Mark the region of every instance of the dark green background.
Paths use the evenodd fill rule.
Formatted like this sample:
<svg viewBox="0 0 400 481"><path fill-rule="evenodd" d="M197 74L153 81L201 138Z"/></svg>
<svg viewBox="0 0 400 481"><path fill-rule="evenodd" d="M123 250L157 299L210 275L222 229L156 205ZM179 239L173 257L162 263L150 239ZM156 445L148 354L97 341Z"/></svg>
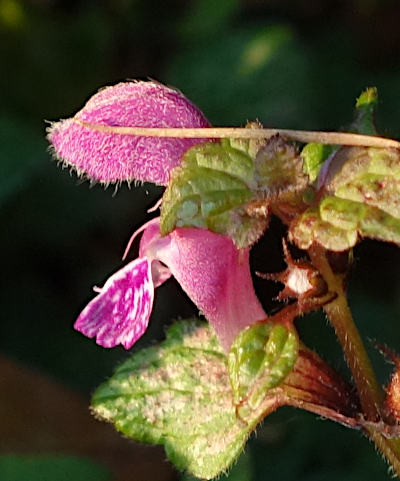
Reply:
<svg viewBox="0 0 400 481"><path fill-rule="evenodd" d="M339 129L350 122L355 98L365 86L378 86L380 98L377 120L380 133L400 138L400 2L385 0L320 1L250 0L135 0L94 1L64 0L0 0L0 182L1 262L1 353L6 357L82 393L89 403L90 392L113 371L113 367L128 354L122 349L104 350L71 329L80 310L92 296L91 287L104 281L121 263L121 254L131 233L146 220L145 210L153 204L162 190L147 184L130 190L123 185L118 191L82 183L57 166L46 151L45 121L71 116L100 87L126 79L153 78L181 89L215 125L243 125L247 120L258 119L267 126L309 129ZM361 435L287 407L266 420L229 477L233 480L389 480L386 466ZM350 278L350 301L363 336L385 342L394 348L400 345L399 250L395 247L367 241L355 250L355 262ZM159 292L149 331L137 346L142 347L163 336L164 326L173 318L189 316L194 312L192 305L171 280ZM322 315L312 315L297 322L304 338L338 369L348 375L331 330ZM253 251L252 266L260 271L273 271L283 267L280 250L281 225L274 221L270 233ZM34 479L30 474L13 473L13 460L0 463L0 481ZM256 287L267 309L272 307L270 296L278 291L268 281L256 280ZM386 383L389 369L367 340L382 381ZM7 454L7 439L3 440L2 452ZM53 399L42 399L50 407ZM147 479L158 479L149 471ZM170 479L179 478L172 470Z"/></svg>

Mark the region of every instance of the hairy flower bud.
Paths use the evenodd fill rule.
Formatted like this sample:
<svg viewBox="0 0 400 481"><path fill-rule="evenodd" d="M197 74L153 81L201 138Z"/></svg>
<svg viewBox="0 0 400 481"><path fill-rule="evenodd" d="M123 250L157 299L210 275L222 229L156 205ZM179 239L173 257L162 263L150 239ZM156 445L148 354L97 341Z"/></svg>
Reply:
<svg viewBox="0 0 400 481"><path fill-rule="evenodd" d="M102 89L89 100L83 108L72 118L53 123L49 129L48 138L51 143L55 157L76 170L78 174L106 184L115 182L139 180L163 185L167 184L170 170L178 165L184 152L197 143L204 141L197 139L156 138L125 135L95 130L83 125L79 122L113 127L117 126L154 127L162 128L169 127L207 127L209 124L202 112L179 92L156 82L146 82L140 81L122 83Z"/></svg>

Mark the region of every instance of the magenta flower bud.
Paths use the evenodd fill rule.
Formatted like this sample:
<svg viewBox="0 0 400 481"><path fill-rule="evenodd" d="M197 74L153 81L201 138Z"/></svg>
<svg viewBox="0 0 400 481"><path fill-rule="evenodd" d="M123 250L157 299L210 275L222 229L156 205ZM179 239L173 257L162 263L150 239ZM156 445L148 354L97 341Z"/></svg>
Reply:
<svg viewBox="0 0 400 481"><path fill-rule="evenodd" d="M102 89L89 100L83 108L72 118L53 123L49 130L48 137L56 158L76 170L78 174L106 184L114 182L138 180L164 185L168 183L170 169L178 165L184 152L197 143L204 142L204 139L189 139L144 137L102 132L83 126L77 120L92 124L109 126L173 128L196 127L208 127L209 123L200 110L179 92L156 82L146 82L141 81L121 83Z"/></svg>
<svg viewBox="0 0 400 481"><path fill-rule="evenodd" d="M237 250L230 238L204 229L188 228L176 228L169 236L161 237L159 229L159 219L154 219L145 226L139 249L139 258L131 262L109 278L99 293L82 312L75 323L75 328L89 337L96 337L97 343L105 347L112 347L121 343L128 350L146 330L152 309L155 288L173 275L184 290L212 325L224 349L228 350L233 340L239 332L247 326L267 317L254 291L249 266L249 250Z"/></svg>

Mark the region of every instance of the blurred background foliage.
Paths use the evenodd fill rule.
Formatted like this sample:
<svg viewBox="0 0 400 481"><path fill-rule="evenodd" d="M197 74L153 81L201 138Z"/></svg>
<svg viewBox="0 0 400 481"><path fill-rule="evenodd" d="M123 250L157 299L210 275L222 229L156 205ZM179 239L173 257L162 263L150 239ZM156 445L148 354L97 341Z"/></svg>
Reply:
<svg viewBox="0 0 400 481"><path fill-rule="evenodd" d="M215 125L240 125L257 118L267 126L309 129L340 129L349 123L355 98L368 85L378 86L380 99L377 122L380 133L400 138L400 28L400 3L395 0L217 0L24 0L0 0L0 211L2 234L0 397L0 481L63 479L175 480L181 478L166 461L161 449L140 447L114 434L111 428L91 419L88 409L90 393L129 354L121 349L104 350L72 330L72 323L82 307L92 297L91 286L101 283L121 265L121 253L131 233L147 219L145 212L158 198L162 190L153 186L121 187L118 192L81 182L50 160L45 139L45 122L71 116L98 88L127 79L153 78L181 89ZM287 407L266 419L229 475L229 480L388 480L387 468L361 435ZM355 251L355 260L350 279L350 301L364 338L385 342L394 348L400 346L400 290L399 277L400 251L394 246L365 241ZM189 316L196 311L172 280L159 290L150 329L135 349L162 338L165 325L173 318ZM297 322L304 339L338 369L348 375L333 334L322 315L316 313ZM265 238L252 251L252 266L259 271L275 271L283 268L280 239L283 227L275 220ZM270 300L278 288L268 281L255 279L256 288L268 310L275 306ZM389 368L367 340L383 384L387 380Z"/></svg>

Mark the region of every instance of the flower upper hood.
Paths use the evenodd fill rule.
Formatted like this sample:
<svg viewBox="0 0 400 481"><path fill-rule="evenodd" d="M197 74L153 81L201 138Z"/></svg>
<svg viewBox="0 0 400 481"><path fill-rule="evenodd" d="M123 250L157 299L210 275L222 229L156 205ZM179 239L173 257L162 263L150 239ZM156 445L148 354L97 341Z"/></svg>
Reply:
<svg viewBox="0 0 400 481"><path fill-rule="evenodd" d="M96 131L82 125L79 121L94 124L110 126L163 127L208 127L209 123L200 110L178 91L155 82L126 82L102 89L89 100L86 104L73 118L53 123L49 130L48 136L55 157L90 179L104 183L139 180L164 185L168 183L170 170L179 164L181 156L187 149L204 140L192 139L151 138Z"/></svg>

